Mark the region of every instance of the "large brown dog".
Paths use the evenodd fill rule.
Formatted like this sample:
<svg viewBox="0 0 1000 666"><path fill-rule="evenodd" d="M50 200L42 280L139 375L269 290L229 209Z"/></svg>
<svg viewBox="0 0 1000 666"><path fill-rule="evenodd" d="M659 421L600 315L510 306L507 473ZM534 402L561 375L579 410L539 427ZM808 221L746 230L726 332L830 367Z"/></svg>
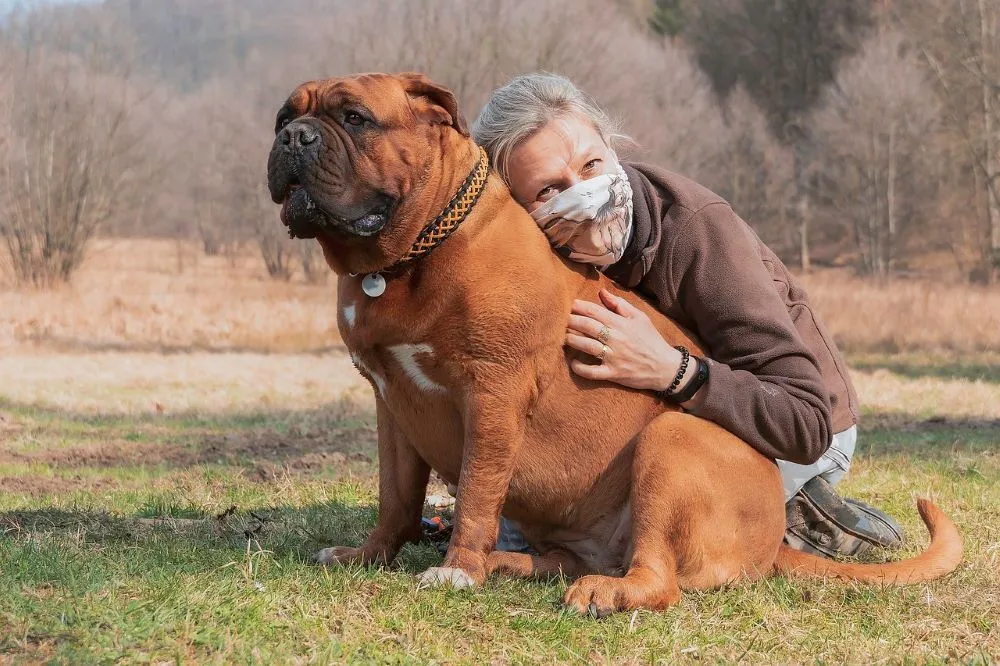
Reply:
<svg viewBox="0 0 1000 666"><path fill-rule="evenodd" d="M620 290L593 269L563 261L497 176L490 174L476 203L476 171L483 156L471 139L452 94L420 75L374 75L305 83L294 91L279 113L268 169L271 198L283 205L281 218L295 236L317 238L338 281L339 330L359 370L373 385L377 405L380 503L375 529L360 548L332 547L318 554L323 563L389 563L404 543L418 539L422 502L431 469L458 487L455 529L444 564L421 575L425 583L477 584L495 570L523 576L561 572L578 578L564 596L570 607L602 615L615 610L665 607L678 601L681 589L704 589L781 572L891 583L926 581L953 571L962 558L962 542L953 523L929 501L918 506L931 535L930 549L909 561L877 565L840 564L783 548L784 497L776 465L722 428L661 403L651 394L583 380L571 373L563 343L572 299L596 300L602 286L639 307L670 342L698 350L698 343L639 298ZM501 511L519 524L540 556L492 552ZM465 203L451 201L461 189Z"/></svg>

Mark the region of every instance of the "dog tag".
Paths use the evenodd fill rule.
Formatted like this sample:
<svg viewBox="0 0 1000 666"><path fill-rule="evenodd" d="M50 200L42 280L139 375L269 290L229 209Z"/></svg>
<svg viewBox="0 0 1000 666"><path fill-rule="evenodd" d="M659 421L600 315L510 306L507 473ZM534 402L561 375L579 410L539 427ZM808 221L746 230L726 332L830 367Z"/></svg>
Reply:
<svg viewBox="0 0 1000 666"><path fill-rule="evenodd" d="M374 298L382 295L385 291L386 287L386 280L380 273L372 273L365 276L362 281L362 289L367 296Z"/></svg>

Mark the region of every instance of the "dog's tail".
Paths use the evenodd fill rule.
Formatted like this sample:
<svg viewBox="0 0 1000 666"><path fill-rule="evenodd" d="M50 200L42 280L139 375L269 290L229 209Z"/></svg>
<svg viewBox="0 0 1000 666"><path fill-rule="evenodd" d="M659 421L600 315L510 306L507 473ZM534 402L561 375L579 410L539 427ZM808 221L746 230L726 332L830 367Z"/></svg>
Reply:
<svg viewBox="0 0 1000 666"><path fill-rule="evenodd" d="M955 570L962 560L963 552L963 543L957 528L951 519L928 499L919 499L917 503L919 512L930 534L931 542L929 547L922 553L910 559L882 564L867 564L838 562L795 550L785 545L781 546L775 562L776 571L792 577L819 578L832 577L850 581L899 585L918 583L937 579Z"/></svg>

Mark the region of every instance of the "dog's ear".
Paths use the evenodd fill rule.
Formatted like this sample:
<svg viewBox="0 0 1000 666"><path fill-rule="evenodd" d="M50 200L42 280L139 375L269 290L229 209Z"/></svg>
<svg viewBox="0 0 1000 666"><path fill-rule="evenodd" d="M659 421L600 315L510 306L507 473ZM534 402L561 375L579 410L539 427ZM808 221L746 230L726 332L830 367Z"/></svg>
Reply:
<svg viewBox="0 0 1000 666"><path fill-rule="evenodd" d="M411 107L415 114L424 117L434 124L443 124L450 125L465 137L470 136L469 131L465 120L459 112L457 99L452 91L431 81L426 75L417 73L405 73L398 76L403 83L405 91L411 99Z"/></svg>

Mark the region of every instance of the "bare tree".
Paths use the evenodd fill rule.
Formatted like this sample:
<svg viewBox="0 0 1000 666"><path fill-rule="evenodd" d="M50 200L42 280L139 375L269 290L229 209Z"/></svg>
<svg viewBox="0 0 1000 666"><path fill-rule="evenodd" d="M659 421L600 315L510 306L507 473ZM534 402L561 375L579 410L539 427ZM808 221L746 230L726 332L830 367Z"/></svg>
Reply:
<svg viewBox="0 0 1000 666"><path fill-rule="evenodd" d="M302 241L290 241L267 191L264 167L270 145L272 108L265 115L250 102L233 92L228 92L221 86L213 86L206 100L209 108L197 130L204 149L200 151L199 166L196 170L199 180L194 189L198 192L198 223L204 240L211 233L220 246L232 247L248 239L256 244L269 275L278 280L291 280Z"/></svg>
<svg viewBox="0 0 1000 666"><path fill-rule="evenodd" d="M294 259L300 251L287 236L287 232L268 215L263 212L258 215L254 216L248 221L269 276L274 279L287 281L291 279L294 271ZM313 245L316 241L298 241ZM270 204L270 199L259 202L263 204Z"/></svg>
<svg viewBox="0 0 1000 666"><path fill-rule="evenodd" d="M303 276L307 282L314 284L321 284L326 282L330 274L319 244L315 242L303 242L298 244L299 256L299 262L303 272Z"/></svg>
<svg viewBox="0 0 1000 666"><path fill-rule="evenodd" d="M281 280L291 279L300 256L299 243L289 240L266 190L265 164L270 144L275 103L264 109L246 90L235 90L226 81L206 81L197 92L186 95L181 104L165 120L165 133L183 138L180 149L173 154L170 176L160 183L167 193L167 200L159 208L158 215L174 217L168 228L174 233L197 239L206 255L223 255L234 261L247 244L256 245L269 276Z"/></svg>
<svg viewBox="0 0 1000 666"><path fill-rule="evenodd" d="M12 62L10 45L5 42L0 41L0 179L6 178L8 165L11 161L11 156L10 152L13 139L12 133L13 127L10 116L14 90L10 63ZM11 214L12 202L0 190L0 226ZM3 284L4 268L11 264L6 244L0 248L0 284Z"/></svg>
<svg viewBox="0 0 1000 666"><path fill-rule="evenodd" d="M987 195L987 218L989 222L989 280L992 284L1000 279L1000 179L1000 113L1000 45L997 40L1000 29L1000 10L995 2L988 3L984 0L977 0L972 23L979 28L973 69L978 89L978 109L981 116L981 152L977 165L982 173Z"/></svg>
<svg viewBox="0 0 1000 666"><path fill-rule="evenodd" d="M900 0L890 5L898 21L914 34L922 56L935 84L943 109L944 122L951 134L951 144L962 149L954 157L962 162L967 173L962 178L970 187L960 187L960 191L971 190L964 198L973 202L976 214L971 220L961 217L961 222L971 222L973 228L965 230L972 239L972 247L977 259L973 277L993 283L1000 282L1000 38L1000 5L986 0L936 0L929 2Z"/></svg>
<svg viewBox="0 0 1000 666"><path fill-rule="evenodd" d="M424 71L455 90L467 115L474 116L493 89L520 73L543 70L565 74L622 121L625 131L637 140L637 155L694 177L713 177L716 162L725 148L724 122L710 82L686 51L668 41L652 37L635 15L603 0L552 0L540 4L531 0L490 0L476 4L460 0L383 0L346 13L328 35L316 73L323 76L358 71L397 71L409 69ZM566 30L567 16L573 16L573 30Z"/></svg>
<svg viewBox="0 0 1000 666"><path fill-rule="evenodd" d="M12 71L10 108L0 135L7 136L4 160L0 167L0 199L7 200L7 208L0 220L0 236L7 247L9 268L18 283L43 286L68 280L83 259L87 246L102 225L124 209L138 206L139 191L134 185L146 176L152 158L141 150L136 127L131 126L131 111L139 96L126 79L101 73L83 56L54 52L43 44L30 44L6 48Z"/></svg>
<svg viewBox="0 0 1000 666"><path fill-rule="evenodd" d="M906 232L915 228L933 209L933 188L925 181L930 161L928 153L937 125L938 109L930 86L916 54L899 31L884 30L870 40L858 55L844 62L821 107L812 114L809 124L823 159L819 175L825 200L833 209L833 217L851 221L863 272L883 278L891 274L903 249L901 242Z"/></svg>
<svg viewBox="0 0 1000 666"><path fill-rule="evenodd" d="M255 243L270 274L286 280L301 267L308 280L325 275L312 242L288 241L264 192L264 166L274 111L291 88L307 79L366 71L421 70L455 90L470 121L494 88L522 72L544 70L566 74L611 112L636 141L623 156L652 162L688 175L724 195L781 256L808 266L851 255L872 275L898 270L922 248L949 249L965 272L995 281L1000 247L1000 123L998 29L1000 6L989 0L848 0L844 2L753 0L654 1L650 0L377 0L286 0L286 11L274 13L268 0L165 0L159 3L116 2L40 6L0 25L0 92L0 193L0 220L8 264L45 265L49 269L21 269L21 281L43 283L65 279L83 254L63 248L100 231L198 239L205 253L230 254ZM898 51L868 45L864 58L839 67L877 26L896 27L912 40L898 39ZM905 110L882 93L910 81L916 64L933 84L920 101L912 86L898 91L913 107ZM936 96L941 123L915 147L912 129ZM137 104L135 90L156 89L156 103Z"/></svg>
<svg viewBox="0 0 1000 666"><path fill-rule="evenodd" d="M184 153L185 169L182 173L182 186L187 192L192 208L189 213L205 254L234 256L253 231L245 222L245 216L257 214L255 202L262 175L253 171L254 165L248 161L259 157L261 151L253 149L267 140L266 128L255 122L253 110L247 109L241 96L226 91L221 82L211 81L186 100L185 114L191 140Z"/></svg>
<svg viewBox="0 0 1000 666"><path fill-rule="evenodd" d="M796 230L790 219L789 210L795 191L792 151L781 145L769 130L766 117L741 84L730 92L723 105L725 117L724 148L708 181L716 183L717 191L728 199L734 209L752 225L771 248L782 254L793 254L796 247Z"/></svg>
<svg viewBox="0 0 1000 666"><path fill-rule="evenodd" d="M817 231L812 223L810 192L813 186L810 177L816 156L809 153L806 128L801 121L818 103L840 60L854 51L871 20L872 3L868 0L794 0L701 0L688 6L692 13L685 21L689 28L687 37L701 63L721 94L742 82L766 114L775 136L792 150L796 187L794 210L798 225L800 266L805 272L811 269L810 237Z"/></svg>

